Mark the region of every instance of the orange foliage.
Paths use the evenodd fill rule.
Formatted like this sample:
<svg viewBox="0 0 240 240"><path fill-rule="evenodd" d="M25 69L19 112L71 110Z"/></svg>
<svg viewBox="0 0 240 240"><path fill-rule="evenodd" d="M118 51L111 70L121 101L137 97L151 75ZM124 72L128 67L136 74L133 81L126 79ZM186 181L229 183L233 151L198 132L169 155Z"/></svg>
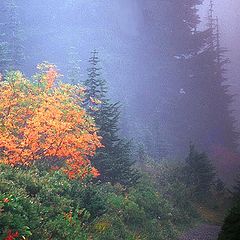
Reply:
<svg viewBox="0 0 240 240"><path fill-rule="evenodd" d="M0 98L0 150L1 158L0 162L7 164L16 165L18 164L27 165L35 161L40 161L46 159L57 159L64 162L62 169L70 178L74 178L78 176L84 177L89 174L96 176L100 173L94 168L92 168L88 158L94 155L97 148L102 147L94 122L91 117L86 114L85 110L81 107L83 90L75 86L61 83L55 84L56 80L59 75L54 65L44 63L38 66L40 73L34 76L35 82L28 81L20 72L11 72L0 84L1 93Z"/></svg>

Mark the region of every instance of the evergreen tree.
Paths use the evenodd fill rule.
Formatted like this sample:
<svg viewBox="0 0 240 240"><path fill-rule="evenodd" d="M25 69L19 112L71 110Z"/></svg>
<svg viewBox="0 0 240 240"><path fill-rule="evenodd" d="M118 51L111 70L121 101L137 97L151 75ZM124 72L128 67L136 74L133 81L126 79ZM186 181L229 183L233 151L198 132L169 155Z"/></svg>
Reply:
<svg viewBox="0 0 240 240"><path fill-rule="evenodd" d="M0 39L0 53L1 57L0 64L0 71L9 70L15 70L19 69L23 66L24 58L24 49L22 39L22 32L21 25L18 14L18 8L14 0L6 0L1 3L2 7L2 14L0 26L1 30Z"/></svg>
<svg viewBox="0 0 240 240"><path fill-rule="evenodd" d="M209 18L208 29L202 33L198 38L201 41L200 48L193 60L194 67L192 68L196 77L196 81L201 82L198 86L198 94L195 95L198 101L199 107L202 117L201 128L198 130L202 130L198 134L199 139L205 144L204 149L211 150L211 147L218 146L224 147L229 149L235 151L237 147L237 137L238 135L234 127L234 119L230 110L230 105L233 100L233 96L230 95L226 83L227 80L225 75L226 71L225 65L230 61L225 57L226 50L220 46L220 33L217 18L213 18L213 0L210 1Z"/></svg>
<svg viewBox="0 0 240 240"><path fill-rule="evenodd" d="M219 178L217 178L215 182L215 188L217 192L222 192L223 193L225 189L225 185L223 181Z"/></svg>
<svg viewBox="0 0 240 240"><path fill-rule="evenodd" d="M225 56L226 50L220 46L220 34L217 20L213 16L213 1L210 2L209 17L209 21L207 29L202 31L198 30L199 18L197 13L196 4L203 2L191 0L184 4L181 0L182 8L178 5L182 20L178 19L179 30L175 31L177 41L175 44L177 52L176 56L178 61L176 66L179 71L177 75L179 89L182 85L181 97L177 97L174 102L175 110L173 113L176 117L174 131L180 140L177 144L184 148L184 144L189 140L198 144L202 150L211 153L214 147L219 146L236 151L237 134L234 128L234 121L230 109L230 105L232 101L232 97L228 91L228 87L225 83L227 79L225 75L226 71L225 65L229 61ZM182 36L179 40L178 35Z"/></svg>
<svg viewBox="0 0 240 240"><path fill-rule="evenodd" d="M240 200L238 200L234 206L230 211L230 212L224 221L224 223L222 227L222 230L219 236L218 240L239 240L240 232Z"/></svg>
<svg viewBox="0 0 240 240"><path fill-rule="evenodd" d="M144 109L139 117L150 130L145 139L155 138L149 142L155 142L154 151L156 156L162 153L158 150L164 148L163 143L167 145L169 155L182 156L185 154L185 150L191 137L192 130L195 126L195 121L192 121L193 116L188 112L192 110L191 105L193 101L189 101L188 97L193 92L188 82L192 83L192 74L190 70L190 60L195 50L193 44L199 19L196 6L203 2L200 0L190 0L162 1L151 0L146 2L142 0L141 3L143 10L144 22L145 26L142 30L142 35L147 37L143 41L143 45L146 53L138 59L144 59L144 62L151 62L151 64L146 64L141 68L144 72L148 72L147 77L143 80L145 83L139 93L146 93L146 96L139 96L138 102L142 109ZM153 151L151 150L151 156Z"/></svg>
<svg viewBox="0 0 240 240"><path fill-rule="evenodd" d="M206 30L199 30L198 26L200 22L197 5L202 4L203 0L188 0L162 1L150 0L146 2L142 0L140 3L144 9L143 14L145 27L142 29L142 35L147 37L142 39L143 45L145 52L139 59L140 68L143 87L137 91L142 95L139 95L137 101L141 107L136 115L146 127L142 130L145 134L144 138L152 155L153 151L157 156L161 148L162 142L175 147L171 149L175 156L184 156L189 141L196 142L201 149L210 153L215 146L220 146L234 151L236 149L237 135L234 125L234 120L230 108L233 97L229 94L225 76L228 60L225 56L226 50L221 47L220 42L220 31L216 20L213 16L213 6L210 7L209 22ZM144 64L149 61L153 64ZM145 71L149 74L144 75ZM156 144L148 144L153 142ZM146 129L151 131L144 131Z"/></svg>
<svg viewBox="0 0 240 240"><path fill-rule="evenodd" d="M69 52L68 59L67 76L68 82L72 84L76 84L80 83L81 70L80 65L81 60L79 58L77 50L75 47L71 47Z"/></svg>
<svg viewBox="0 0 240 240"><path fill-rule="evenodd" d="M237 176L236 182L232 192L233 198L233 207L231 208L229 213L225 219L222 228L222 230L219 236L219 240L227 240L229 239L234 240L238 240L240 235L240 172Z"/></svg>
<svg viewBox="0 0 240 240"><path fill-rule="evenodd" d="M236 201L240 201L240 172L237 176L234 187L233 186L232 196L233 194L233 199Z"/></svg>
<svg viewBox="0 0 240 240"><path fill-rule="evenodd" d="M188 157L186 159L186 166L184 170L185 172L185 180L187 185L192 189L192 193L194 197L200 198L200 199L206 196L210 193L210 189L214 182L215 176L215 171L212 165L211 161L210 161L205 153L200 153L195 149L194 145L190 145L190 149Z"/></svg>
<svg viewBox="0 0 240 240"><path fill-rule="evenodd" d="M106 97L107 91L106 83L104 79L101 78L101 76L100 72L101 68L98 66L100 61L98 57L98 53L95 49L92 53L92 55L89 60L90 66L88 70L88 77L86 81L85 80L84 85L86 88L86 96L85 103L86 107L91 114L95 115L96 109L97 111L99 107L101 108L104 104L105 103L109 103L109 101Z"/></svg>
<svg viewBox="0 0 240 240"><path fill-rule="evenodd" d="M132 185L138 180L138 173L132 168L133 162L131 159L131 150L130 143L119 138L118 133L118 124L120 112L120 107L119 103L111 103L107 96L107 91L106 82L101 77L99 62L98 51L93 51L89 61L91 66L88 70L88 79L84 83L86 90L85 107L89 113L95 120L96 124L99 129L99 133L102 137L102 141L104 148L98 150L96 156L92 160L93 163L100 172L100 176L99 179L104 182L119 183L126 185Z"/></svg>

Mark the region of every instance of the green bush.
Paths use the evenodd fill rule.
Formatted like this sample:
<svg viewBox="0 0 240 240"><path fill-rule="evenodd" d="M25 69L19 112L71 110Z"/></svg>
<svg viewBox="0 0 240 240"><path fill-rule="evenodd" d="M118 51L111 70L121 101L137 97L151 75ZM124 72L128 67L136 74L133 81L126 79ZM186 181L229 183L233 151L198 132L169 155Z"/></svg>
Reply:
<svg viewBox="0 0 240 240"><path fill-rule="evenodd" d="M239 240L240 232L240 201L239 199L235 206L231 209L229 214L226 218L223 225L221 233L219 237L219 240Z"/></svg>
<svg viewBox="0 0 240 240"><path fill-rule="evenodd" d="M9 231L19 233L19 240L23 237L33 240L50 239L62 239L77 240L81 239L112 240L116 239L123 240L163 240L176 239L178 234L181 229L183 224L181 218L186 216L186 213L181 216L183 210L178 209L176 205L166 197L165 193L161 193L147 177L142 178L135 186L127 189L120 184L112 185L108 183L101 184L93 183L89 180L82 182L78 180L70 180L63 174L59 171L48 171L34 167L29 168L13 167L0 165L0 239L5 239ZM177 188L172 188L177 192Z"/></svg>
<svg viewBox="0 0 240 240"><path fill-rule="evenodd" d="M9 230L19 232L20 236L27 237L31 236L31 239L79 239L78 236L84 236L83 220L86 220L86 212L84 217L78 213L84 208L83 199L77 195L75 199L70 197L69 193L74 185L64 175L59 172L40 172L36 169L30 169L26 170L19 168L13 168L5 166L1 166L0 169L1 172L0 177L0 204L2 212L0 216L0 235L3 239ZM79 184L79 188L84 189L83 185Z"/></svg>

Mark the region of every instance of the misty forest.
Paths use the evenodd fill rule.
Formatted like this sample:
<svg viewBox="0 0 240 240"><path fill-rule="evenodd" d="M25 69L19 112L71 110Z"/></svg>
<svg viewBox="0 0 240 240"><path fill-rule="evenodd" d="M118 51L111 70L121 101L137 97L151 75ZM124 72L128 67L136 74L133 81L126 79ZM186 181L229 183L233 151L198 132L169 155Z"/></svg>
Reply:
<svg viewBox="0 0 240 240"><path fill-rule="evenodd" d="M0 0L0 239L5 240L203 240L240 240L240 99L238 37L240 37L239 21L240 1L226 0L49 0Z"/></svg>

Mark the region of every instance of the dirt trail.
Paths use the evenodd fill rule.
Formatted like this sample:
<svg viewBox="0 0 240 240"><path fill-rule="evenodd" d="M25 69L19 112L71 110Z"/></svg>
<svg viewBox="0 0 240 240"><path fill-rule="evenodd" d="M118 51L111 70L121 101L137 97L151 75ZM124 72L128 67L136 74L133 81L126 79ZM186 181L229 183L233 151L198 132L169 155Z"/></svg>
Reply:
<svg viewBox="0 0 240 240"><path fill-rule="evenodd" d="M190 230L183 235L179 240L217 240L219 232L220 232L221 228L220 226L212 225L203 224L195 228Z"/></svg>

